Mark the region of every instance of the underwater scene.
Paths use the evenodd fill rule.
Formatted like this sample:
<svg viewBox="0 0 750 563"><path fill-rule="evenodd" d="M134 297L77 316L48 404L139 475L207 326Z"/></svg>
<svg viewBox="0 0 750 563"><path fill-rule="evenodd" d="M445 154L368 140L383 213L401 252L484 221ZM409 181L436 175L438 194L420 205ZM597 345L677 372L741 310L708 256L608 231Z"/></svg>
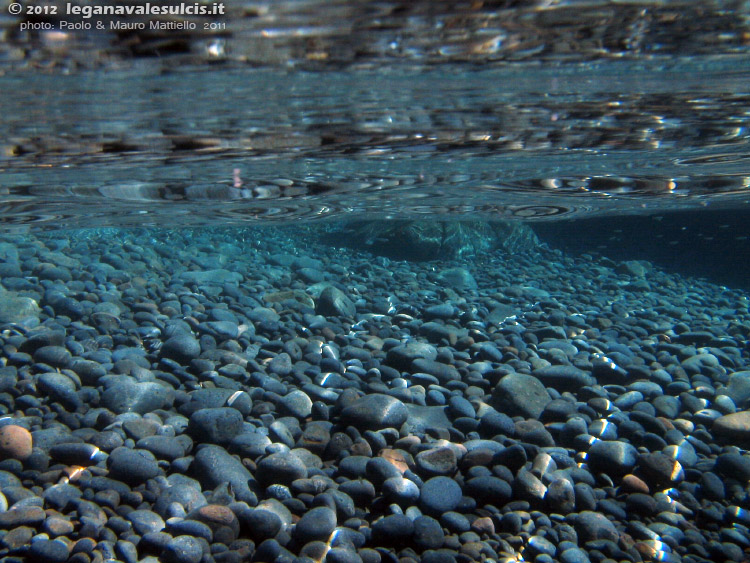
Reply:
<svg viewBox="0 0 750 563"><path fill-rule="evenodd" d="M329 1L119 2L0 0L0 561L7 563L650 563L750 562L750 4L740 1Z"/></svg>

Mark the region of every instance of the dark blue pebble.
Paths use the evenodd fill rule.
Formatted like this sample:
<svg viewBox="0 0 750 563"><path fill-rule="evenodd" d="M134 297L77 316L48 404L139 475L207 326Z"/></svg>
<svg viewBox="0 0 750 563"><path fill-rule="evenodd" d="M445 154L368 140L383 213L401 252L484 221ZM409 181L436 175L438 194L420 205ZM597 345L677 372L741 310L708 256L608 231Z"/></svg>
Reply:
<svg viewBox="0 0 750 563"><path fill-rule="evenodd" d="M253 477L240 460L226 452L222 447L214 445L207 445L200 448L195 455L191 469L196 479L205 487L212 490L227 482L231 485L238 500L244 501L254 507L257 503L257 498L249 487L249 482Z"/></svg>
<svg viewBox="0 0 750 563"><path fill-rule="evenodd" d="M137 547L130 541L120 539L115 544L115 553L122 562L127 563L136 563L139 561Z"/></svg>
<svg viewBox="0 0 750 563"><path fill-rule="evenodd" d="M185 455L185 450L183 446L179 441L172 437L159 435L155 435L142 438L136 442L136 448L149 451L159 459L172 461Z"/></svg>
<svg viewBox="0 0 750 563"><path fill-rule="evenodd" d="M507 482L497 477L491 476L481 476L468 480L465 485L465 493L469 496L478 500L479 504L490 504L498 507L502 507L511 499L512 495L511 485Z"/></svg>
<svg viewBox="0 0 750 563"><path fill-rule="evenodd" d="M429 550L424 552L421 557L421 563L456 563L456 551L445 549L441 549L439 550Z"/></svg>
<svg viewBox="0 0 750 563"><path fill-rule="evenodd" d="M199 539L186 535L178 536L168 541L161 555L161 559L166 563L199 563L203 556L203 546Z"/></svg>
<svg viewBox="0 0 750 563"><path fill-rule="evenodd" d="M192 359L197 358L201 352L201 348L199 342L191 334L181 333L167 339L163 344L160 350L160 357L170 359L184 365L188 365Z"/></svg>
<svg viewBox="0 0 750 563"><path fill-rule="evenodd" d="M373 540L380 544L390 546L394 545L399 546L410 539L414 531L414 524L409 518L402 514L391 514L373 523L372 528Z"/></svg>
<svg viewBox="0 0 750 563"><path fill-rule="evenodd" d="M460 534L469 531L471 525L468 519L462 514L453 511L449 511L444 513L439 517L441 525L448 529L448 532Z"/></svg>
<svg viewBox="0 0 750 563"><path fill-rule="evenodd" d="M163 473L161 469L154 458L153 454L144 450L134 450L124 447L118 447L110 455L107 461L110 477L131 484L140 484Z"/></svg>
<svg viewBox="0 0 750 563"><path fill-rule="evenodd" d="M414 520L414 524L413 541L418 548L423 550L430 549L437 549L443 546L444 540L444 532L439 522L430 516L420 516Z"/></svg>
<svg viewBox="0 0 750 563"><path fill-rule="evenodd" d="M380 488L387 479L396 477L401 477L401 472L391 463L383 457L376 457L369 460L365 467L365 476L376 488Z"/></svg>
<svg viewBox="0 0 750 563"><path fill-rule="evenodd" d="M68 560L69 554L68 547L62 541L56 540L51 540L42 539L32 542L27 555L29 561L41 563L62 563Z"/></svg>
<svg viewBox="0 0 750 563"><path fill-rule="evenodd" d="M126 514L126 519L131 522L133 528L138 534L142 535L149 532L157 532L162 530L165 525L164 521L158 514L146 509L137 509Z"/></svg>
<svg viewBox="0 0 750 563"><path fill-rule="evenodd" d="M198 538L202 538L211 543L213 539L213 533L210 527L205 523L195 520L180 520L167 523L167 532L174 536L184 535Z"/></svg>
<svg viewBox="0 0 750 563"><path fill-rule="evenodd" d="M278 452L270 455L264 458L258 463L255 477L263 485L278 484L290 485L295 480L307 477L307 468L300 458L290 452Z"/></svg>
<svg viewBox="0 0 750 563"><path fill-rule="evenodd" d="M190 417L187 431L190 436L200 443L226 444L239 434L243 426L243 418L240 412L235 409L227 407L221 407L217 408L204 408L193 413Z"/></svg>
<svg viewBox="0 0 750 563"><path fill-rule="evenodd" d="M363 563L362 557L353 549L347 549L339 547L331 548L326 555L325 563Z"/></svg>
<svg viewBox="0 0 750 563"><path fill-rule="evenodd" d="M442 476L438 476L432 478L425 482L421 490L420 497L420 507L427 515L440 515L446 512L454 510L458 506L461 501L462 493L461 488L456 481L450 478Z"/></svg>
<svg viewBox="0 0 750 563"><path fill-rule="evenodd" d="M301 546L311 541L328 541L337 523L336 512L326 507L316 507L306 512L300 519L295 526L292 536Z"/></svg>
<svg viewBox="0 0 750 563"><path fill-rule="evenodd" d="M458 418L463 417L472 418L472 419L476 417L476 412L472 404L467 399L454 395L448 399L448 413L451 418Z"/></svg>
<svg viewBox="0 0 750 563"><path fill-rule="evenodd" d="M282 528L283 523L280 517L274 512L263 509L257 509L239 514L238 518L241 524L252 536L254 540L259 541L270 538L274 538Z"/></svg>

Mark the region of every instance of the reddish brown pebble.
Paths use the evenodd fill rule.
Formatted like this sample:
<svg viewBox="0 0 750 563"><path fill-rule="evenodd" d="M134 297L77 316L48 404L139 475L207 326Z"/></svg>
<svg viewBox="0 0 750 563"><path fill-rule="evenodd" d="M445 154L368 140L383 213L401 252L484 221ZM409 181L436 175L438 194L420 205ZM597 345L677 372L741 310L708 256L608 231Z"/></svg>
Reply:
<svg viewBox="0 0 750 563"><path fill-rule="evenodd" d="M372 457L373 453L370 445L363 438L358 438L352 445L349 449L352 455L362 455L368 457Z"/></svg>
<svg viewBox="0 0 750 563"><path fill-rule="evenodd" d="M206 505L191 512L186 518L199 521L204 523L210 527L214 533L215 540L219 537L232 541L238 537L239 533L239 521L232 511L227 506L219 505Z"/></svg>
<svg viewBox="0 0 750 563"><path fill-rule="evenodd" d="M31 455L32 451L32 437L30 432L21 426L13 425L7 425L0 428L0 459L6 459L11 458L23 461Z"/></svg>
<svg viewBox="0 0 750 563"><path fill-rule="evenodd" d="M494 523L490 517L480 517L472 522L471 529L475 532L479 534L494 534L495 530Z"/></svg>
<svg viewBox="0 0 750 563"><path fill-rule="evenodd" d="M485 448L476 448L464 456L461 463L463 468L466 469L475 466L482 466L489 467L491 463L495 452Z"/></svg>
<svg viewBox="0 0 750 563"><path fill-rule="evenodd" d="M667 430L671 430L675 428L675 427L671 420L667 418L663 417L657 417L667 429Z"/></svg>
<svg viewBox="0 0 750 563"><path fill-rule="evenodd" d="M203 521L205 523L214 523L222 525L232 525L236 518L233 512L228 507L221 505L205 505L195 511L192 515L194 519Z"/></svg>
<svg viewBox="0 0 750 563"><path fill-rule="evenodd" d="M393 449L387 448L382 450L378 455L386 459L386 460L403 474L409 467L407 461L404 456L403 453Z"/></svg>
<svg viewBox="0 0 750 563"><path fill-rule="evenodd" d="M621 484L621 490L629 492L634 492L647 494L650 492L647 484L643 480L636 476L632 474L628 474L623 477Z"/></svg>

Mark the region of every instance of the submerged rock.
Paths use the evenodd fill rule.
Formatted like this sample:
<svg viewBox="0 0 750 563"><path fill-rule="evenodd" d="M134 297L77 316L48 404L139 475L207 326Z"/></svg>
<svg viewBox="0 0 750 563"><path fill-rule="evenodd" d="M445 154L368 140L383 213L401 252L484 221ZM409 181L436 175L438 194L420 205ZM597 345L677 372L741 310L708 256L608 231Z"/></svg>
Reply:
<svg viewBox="0 0 750 563"><path fill-rule="evenodd" d="M236 272L231 272L225 269L214 269L216 270L194 271L182 272L179 277L186 282L198 285L220 284L231 283L239 283L242 279L242 275Z"/></svg>
<svg viewBox="0 0 750 563"><path fill-rule="evenodd" d="M735 413L728 414L716 419L713 424L712 429L713 434L720 442L743 446L750 445L750 411L743 411Z"/></svg>
<svg viewBox="0 0 750 563"><path fill-rule="evenodd" d="M342 411L342 420L358 428L364 429L399 428L407 420L409 413L405 405L396 398L381 394L371 394L357 400Z"/></svg>
<svg viewBox="0 0 750 563"><path fill-rule="evenodd" d="M540 380L532 376L518 373L513 373L505 376L501 379L493 390L491 400L491 405L500 412L504 413L511 417L516 416L538 419L546 406L552 399Z"/></svg>
<svg viewBox="0 0 750 563"><path fill-rule="evenodd" d="M420 260L446 259L478 255L497 247L511 253L532 249L538 246L539 242L532 229L526 224L514 222L458 221L418 221L371 221L348 224L347 231L350 242L385 255L403 259Z"/></svg>
<svg viewBox="0 0 750 563"><path fill-rule="evenodd" d="M38 320L41 310L37 302L33 299L29 297L17 295L14 292L6 291L0 286L0 324L9 323L16 323L29 324L31 321Z"/></svg>
<svg viewBox="0 0 750 563"><path fill-rule="evenodd" d="M354 305L350 299L340 290L332 286L327 286L320 294L316 308L316 313L326 316L333 316L354 317L356 310Z"/></svg>
<svg viewBox="0 0 750 563"><path fill-rule="evenodd" d="M452 289L457 290L476 289L477 285L476 281L469 271L463 268L453 268L441 271L439 277L440 281Z"/></svg>

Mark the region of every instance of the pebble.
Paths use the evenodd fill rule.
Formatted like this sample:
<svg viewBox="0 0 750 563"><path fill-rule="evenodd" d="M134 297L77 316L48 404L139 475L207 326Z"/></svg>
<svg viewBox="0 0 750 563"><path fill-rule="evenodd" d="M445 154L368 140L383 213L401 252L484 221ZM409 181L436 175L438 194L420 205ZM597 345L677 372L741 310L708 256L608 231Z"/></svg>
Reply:
<svg viewBox="0 0 750 563"><path fill-rule="evenodd" d="M659 452L640 455L638 459L638 470L644 477L644 479L652 489L660 489L669 488L678 484L684 479L684 471L679 461L673 459Z"/></svg>
<svg viewBox="0 0 750 563"><path fill-rule="evenodd" d="M456 290L467 290L476 289L478 286L476 280L469 271L464 268L457 267L443 270L439 273L439 280Z"/></svg>
<svg viewBox="0 0 750 563"><path fill-rule="evenodd" d="M573 524L580 539L584 543L595 540L608 540L613 542L617 542L619 538L619 534L613 523L600 513L589 511L583 511L578 513Z"/></svg>
<svg viewBox="0 0 750 563"><path fill-rule="evenodd" d="M397 504L404 507L407 507L417 502L420 496L420 491L418 486L412 481L400 476L395 476L385 480L382 485L382 492L389 502Z"/></svg>
<svg viewBox="0 0 750 563"><path fill-rule="evenodd" d="M548 486L545 500L550 509L555 513L566 514L573 512L575 507L575 492L573 484L567 479L562 478L552 481Z"/></svg>
<svg viewBox="0 0 750 563"><path fill-rule="evenodd" d="M33 358L35 362L46 364L55 368L65 368L72 362L72 355L67 349L62 346L57 346L51 345L49 346L43 346L34 351ZM51 374L42 374L46 376Z"/></svg>
<svg viewBox="0 0 750 563"><path fill-rule="evenodd" d="M478 431L483 437L491 438L498 435L513 436L515 428L512 418L506 414L493 409L481 416Z"/></svg>
<svg viewBox="0 0 750 563"><path fill-rule="evenodd" d="M134 529L139 535L143 535L147 533L159 532L165 528L165 522L159 515L149 510L139 509L128 513L126 517L128 521L132 523Z"/></svg>
<svg viewBox="0 0 750 563"><path fill-rule="evenodd" d="M33 444L32 435L25 427L11 424L0 427L0 459L9 459L25 460L32 454Z"/></svg>
<svg viewBox="0 0 750 563"><path fill-rule="evenodd" d="M428 476L444 475L449 476L453 475L457 469L457 460L456 455L453 449L449 447L438 447L418 453L415 457L416 465L421 474Z"/></svg>
<svg viewBox="0 0 750 563"><path fill-rule="evenodd" d="M438 356L437 349L431 344L414 340L410 340L404 344L398 345L388 350L386 357L386 363L394 368L406 370L411 369L414 362L421 359L431 361L435 361Z"/></svg>
<svg viewBox="0 0 750 563"><path fill-rule="evenodd" d="M211 445L204 445L196 452L191 469L194 476L204 487L212 490L218 486L228 482L232 487L238 500L242 500L252 505L257 504L257 498L249 487L249 482L252 478L251 474L239 459L231 455L221 446Z"/></svg>
<svg viewBox="0 0 750 563"><path fill-rule="evenodd" d="M725 487L723 481L716 474L709 472L701 473L700 482L700 490L707 499L719 501L725 498Z"/></svg>
<svg viewBox="0 0 750 563"><path fill-rule="evenodd" d="M575 547L571 547L562 551L559 556L560 563L590 563L589 557L585 551L579 548Z"/></svg>
<svg viewBox="0 0 750 563"><path fill-rule="evenodd" d="M445 385L452 381L459 381L461 377L458 371L454 366L425 358L417 357L411 362L410 367L416 374L421 373L425 373L433 376L438 379L438 384Z"/></svg>
<svg viewBox="0 0 750 563"><path fill-rule="evenodd" d="M138 440L135 444L136 448L148 451L154 455L157 459L171 461L180 458L185 455L185 449L182 443L171 437L159 435L145 437Z"/></svg>
<svg viewBox="0 0 750 563"><path fill-rule="evenodd" d="M495 409L510 416L521 416L525 418L538 419L551 399L550 395L540 380L532 376L514 372L503 377L494 388L492 392L491 403Z"/></svg>
<svg viewBox="0 0 750 563"><path fill-rule="evenodd" d="M335 511L327 507L315 507L306 512L295 525L292 536L295 541L302 545L312 541L328 541L337 524L337 519Z"/></svg>
<svg viewBox="0 0 750 563"><path fill-rule="evenodd" d="M186 535L178 535L167 542L161 554L161 559L166 563L200 563L203 557L203 547L199 539Z"/></svg>
<svg viewBox="0 0 750 563"><path fill-rule="evenodd" d="M275 483L285 485L291 485L295 480L307 477L308 471L304 463L298 456L291 452L278 452L270 455L262 459L258 464L255 474L256 479L261 483L265 485L269 485Z"/></svg>
<svg viewBox="0 0 750 563"><path fill-rule="evenodd" d="M430 516L418 516L413 523L414 527L413 536L413 540L416 547L422 550L439 549L443 546L445 540L445 536L442 528L439 522Z"/></svg>
<svg viewBox="0 0 750 563"><path fill-rule="evenodd" d="M241 513L239 518L244 528L248 530L254 540L259 541L276 537L283 525L282 519L279 515L272 511L258 508L253 510Z"/></svg>
<svg viewBox="0 0 750 563"><path fill-rule="evenodd" d="M491 504L498 508L504 506L512 497L512 492L511 485L507 482L495 476L488 475L471 478L465 483L465 492L470 496L478 500L479 504Z"/></svg>
<svg viewBox="0 0 750 563"><path fill-rule="evenodd" d="M110 477L131 484L141 484L163 473L153 454L145 450L134 450L124 447L119 447L112 451L107 459L107 463Z"/></svg>
<svg viewBox="0 0 750 563"><path fill-rule="evenodd" d="M198 410L190 416L187 432L197 443L226 444L239 434L243 427L243 417L238 410L227 407L207 408Z"/></svg>
<svg viewBox="0 0 750 563"><path fill-rule="evenodd" d="M596 384L595 379L590 375L584 371L573 366L567 365L552 365L534 371L533 376L539 379L544 385L560 391L574 391L584 386Z"/></svg>
<svg viewBox="0 0 750 563"><path fill-rule="evenodd" d="M237 539L239 532L240 524L238 519L232 510L227 506L215 504L207 504L195 509L185 516L187 520L194 520L207 525L211 529L214 538L217 542L228 544Z"/></svg>
<svg viewBox="0 0 750 563"><path fill-rule="evenodd" d="M378 393L367 395L356 400L341 411L341 420L361 429L379 430L385 428L400 428L408 418L409 413L405 405L399 400L390 396Z"/></svg>
<svg viewBox="0 0 750 563"><path fill-rule="evenodd" d="M628 443L617 441L608 441L598 440L590 448L587 454L587 462L594 471L600 471L614 477L621 477L631 472L635 466L638 458L638 453L635 447Z"/></svg>
<svg viewBox="0 0 750 563"><path fill-rule="evenodd" d="M717 472L725 478L738 479L744 481L750 480L750 455L730 451L720 454L716 459L715 467Z"/></svg>
<svg viewBox="0 0 750 563"><path fill-rule="evenodd" d="M0 512L0 528L5 529L14 528L20 526L30 526L34 527L42 523L47 516L40 506L14 506L4 512Z"/></svg>
<svg viewBox="0 0 750 563"><path fill-rule="evenodd" d="M67 545L63 542L59 540L40 539L31 543L28 553L28 560L41 563L62 563L68 560L69 552Z"/></svg>
<svg viewBox="0 0 750 563"><path fill-rule="evenodd" d="M736 406L741 409L750 407L750 370L743 370L732 373L729 377L725 387L719 391L730 397Z"/></svg>
<svg viewBox="0 0 750 563"><path fill-rule="evenodd" d="M105 389L101 397L101 405L117 414L132 412L143 414L149 413L166 406L169 400L169 391L165 386L158 383L150 382L122 381Z"/></svg>
<svg viewBox="0 0 750 563"><path fill-rule="evenodd" d="M167 529L170 534L174 536L181 535L187 535L205 539L207 542L212 543L214 539L212 529L205 523L195 520L179 520L179 517L173 517L167 524Z"/></svg>
<svg viewBox="0 0 750 563"><path fill-rule="evenodd" d="M389 546L402 546L411 539L415 527L413 522L409 518L402 514L390 514L373 523L372 528L373 539L381 544Z"/></svg>
<svg viewBox="0 0 750 563"><path fill-rule="evenodd" d="M11 550L15 550L29 543L35 532L33 528L26 526L19 526L10 530L0 539L0 543L5 547Z"/></svg>
<svg viewBox="0 0 750 563"><path fill-rule="evenodd" d="M168 358L184 365L189 364L191 360L198 358L201 352L201 347L199 342L190 334L182 333L184 334L178 334L167 339L163 344L160 350L160 356L163 358Z"/></svg>
<svg viewBox="0 0 750 563"><path fill-rule="evenodd" d="M48 488L42 493L42 497L47 504L59 510L66 511L82 496L82 492L79 488L67 483L59 483Z"/></svg>
<svg viewBox="0 0 750 563"><path fill-rule="evenodd" d="M76 386L74 381L65 375L58 373L45 373L40 375L37 381L37 387L44 395L48 396L51 400L60 404L67 410L74 411L82 405L82 402L76 391ZM39 350L49 349L48 346ZM68 357L71 355L66 350Z"/></svg>
<svg viewBox="0 0 750 563"><path fill-rule="evenodd" d="M281 398L280 405L283 414L287 414L300 419L306 419L312 412L313 402L305 392L300 390L294 390Z"/></svg>
<svg viewBox="0 0 750 563"><path fill-rule="evenodd" d="M556 548L554 544L542 536L532 536L528 541L526 551L528 551L531 557L537 558L541 555L546 555L550 557L554 557L556 553Z"/></svg>
<svg viewBox="0 0 750 563"><path fill-rule="evenodd" d="M713 421L712 430L713 435L719 440L723 442L730 443L734 445L741 446L750 444L750 411L741 411L734 413L725 415L717 418Z"/></svg>
<svg viewBox="0 0 750 563"><path fill-rule="evenodd" d="M438 516L443 513L455 510L461 502L462 492L461 488L454 480L444 476L436 476L427 480L421 488L420 495L420 508L428 515Z"/></svg>
<svg viewBox="0 0 750 563"><path fill-rule="evenodd" d="M353 302L340 290L332 286L328 286L321 292L316 305L316 313L325 316L334 316L347 317L351 318L355 316L356 310Z"/></svg>

